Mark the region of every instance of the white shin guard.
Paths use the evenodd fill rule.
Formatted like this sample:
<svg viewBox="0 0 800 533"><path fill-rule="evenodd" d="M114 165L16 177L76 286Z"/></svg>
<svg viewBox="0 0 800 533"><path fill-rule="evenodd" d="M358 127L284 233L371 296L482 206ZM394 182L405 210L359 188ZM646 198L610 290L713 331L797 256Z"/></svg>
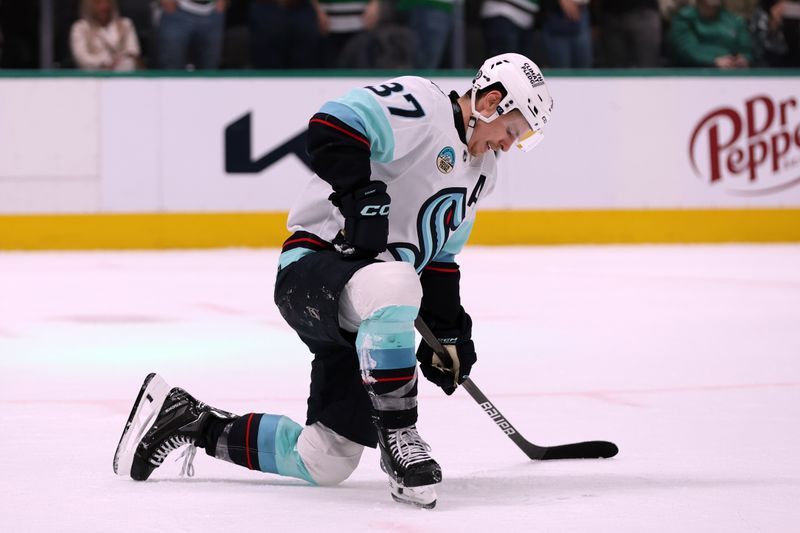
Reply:
<svg viewBox="0 0 800 533"><path fill-rule="evenodd" d="M356 468L360 460L364 446L354 442L336 433L319 422L317 422L302 429L297 442L297 450L307 470L318 486L336 485L348 478Z"/></svg>

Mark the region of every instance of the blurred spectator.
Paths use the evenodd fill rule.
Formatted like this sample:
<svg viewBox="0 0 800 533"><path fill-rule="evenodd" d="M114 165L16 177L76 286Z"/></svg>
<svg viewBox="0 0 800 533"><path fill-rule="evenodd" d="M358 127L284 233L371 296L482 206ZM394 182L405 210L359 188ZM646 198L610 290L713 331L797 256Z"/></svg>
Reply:
<svg viewBox="0 0 800 533"><path fill-rule="evenodd" d="M725 8L729 11L737 15L746 21L751 17L755 9L759 5L759 0L725 0ZM685 4L690 3L694 4L694 1L686 0L680 0Z"/></svg>
<svg viewBox="0 0 800 533"><path fill-rule="evenodd" d="M380 15L380 5L379 0L313 0L317 11L320 32L323 36L324 54L324 66L330 68L340 67L342 52L350 40L366 31L374 29L378 22Z"/></svg>
<svg viewBox="0 0 800 533"><path fill-rule="evenodd" d="M787 42L786 27L784 20L785 16L800 18L800 4L783 0L761 0L750 20L749 28L753 38L753 46L754 66L765 67L780 67L795 66L799 63L796 51L798 46L794 46L794 55Z"/></svg>
<svg viewBox="0 0 800 533"><path fill-rule="evenodd" d="M663 20L669 21L677 10L688 4L689 2L685 0L658 0L659 9Z"/></svg>
<svg viewBox="0 0 800 533"><path fill-rule="evenodd" d="M320 49L321 36L319 28L317 10L310 0L250 0L250 24L251 62L253 67L259 69L279 69L312 68L321 66Z"/></svg>
<svg viewBox="0 0 800 533"><path fill-rule="evenodd" d="M158 34L158 47L159 67L167 69L183 69L190 63L199 69L217 69L220 63L224 25L224 13L227 0L160 0L161 12Z"/></svg>
<svg viewBox="0 0 800 533"><path fill-rule="evenodd" d="M743 19L724 8L721 0L698 0L696 6L685 6L674 15L671 23L670 36L671 49L675 66L704 67L717 67L722 69L747 68L752 62L752 46L751 39Z"/></svg>
<svg viewBox="0 0 800 533"><path fill-rule="evenodd" d="M658 0L604 0L601 7L602 45L606 66L614 68L652 68L660 66L662 23Z"/></svg>
<svg viewBox="0 0 800 533"><path fill-rule="evenodd" d="M412 69L414 64L414 37L409 29L403 26L391 25L382 25L379 29L359 34L349 41L343 50L338 62L341 68L362 69Z"/></svg>
<svg viewBox="0 0 800 533"><path fill-rule="evenodd" d="M82 0L80 12L81 18L72 25L70 35L70 46L73 57L77 66L85 70L133 71L137 69L140 56L140 50L136 31L130 19L119 16L116 0Z"/></svg>
<svg viewBox="0 0 800 533"><path fill-rule="evenodd" d="M481 21L487 56L492 56L508 52L512 52L529 55L529 45L531 41L535 14L539 11L539 0L485 0L480 11Z"/></svg>
<svg viewBox="0 0 800 533"><path fill-rule="evenodd" d="M542 0L542 15L543 19L542 36L547 54L549 66L555 68L588 68L592 66L593 58L592 41L588 0Z"/></svg>
<svg viewBox="0 0 800 533"><path fill-rule="evenodd" d="M397 10L407 12L407 23L415 38L415 52L414 67L418 69L436 69L441 67L446 49L451 35L453 23L453 0L397 0Z"/></svg>

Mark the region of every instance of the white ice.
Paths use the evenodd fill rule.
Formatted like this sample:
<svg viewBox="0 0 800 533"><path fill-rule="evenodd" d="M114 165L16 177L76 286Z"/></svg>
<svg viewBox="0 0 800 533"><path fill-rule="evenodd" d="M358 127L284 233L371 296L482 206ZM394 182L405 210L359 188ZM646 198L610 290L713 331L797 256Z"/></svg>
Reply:
<svg viewBox="0 0 800 533"><path fill-rule="evenodd" d="M138 483L112 474L112 454L143 376L154 370L208 403L231 411L281 413L303 423L311 357L271 303L277 250L0 254L0 532L422 531L663 532L788 532L800 530L800 245L722 245L696 246L467 248L462 258L464 304L474 318L478 362L471 376L526 438L543 445L590 439L617 441L621 451L613 460L530 462L462 390L448 398L425 380L420 383L420 429L444 470L437 509L425 512L392 502L374 450L368 450L355 474L339 488L316 488L299 481L251 471L198 454L194 479L179 479L180 464L170 458L148 482Z"/></svg>

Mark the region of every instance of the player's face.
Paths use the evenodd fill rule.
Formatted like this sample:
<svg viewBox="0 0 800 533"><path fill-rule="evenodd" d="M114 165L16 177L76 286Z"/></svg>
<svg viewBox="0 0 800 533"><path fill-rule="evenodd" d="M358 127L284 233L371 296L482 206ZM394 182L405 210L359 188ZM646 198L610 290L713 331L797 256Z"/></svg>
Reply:
<svg viewBox="0 0 800 533"><path fill-rule="evenodd" d="M489 150L506 152L515 145L518 139L531 131L527 122L519 111L515 110L510 113L501 116L490 123L478 122L468 145L468 150L472 156L480 156Z"/></svg>

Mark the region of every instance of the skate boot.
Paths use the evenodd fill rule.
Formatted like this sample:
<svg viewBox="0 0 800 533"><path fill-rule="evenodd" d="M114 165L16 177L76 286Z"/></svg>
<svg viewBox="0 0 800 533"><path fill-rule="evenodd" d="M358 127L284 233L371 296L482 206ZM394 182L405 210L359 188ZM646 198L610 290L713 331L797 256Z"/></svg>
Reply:
<svg viewBox="0 0 800 533"><path fill-rule="evenodd" d="M184 445L189 445L183 455L185 460L181 474L193 475L192 463L196 450L196 446L205 447L205 429L213 420L234 419L234 415L214 408L198 401L181 388L172 388L157 374L151 373L146 377L126 425L116 451L113 465L115 473L122 476L129 476L135 480L146 480L156 468L161 465L170 452Z"/></svg>
<svg viewBox="0 0 800 533"><path fill-rule="evenodd" d="M383 430L379 430L379 442L381 453L381 468L389 477L390 489L392 496L396 501L426 508L433 508L436 503L436 493L433 485L440 482L442 478L440 466L429 454L430 446L420 437L415 425L403 428Z"/></svg>

